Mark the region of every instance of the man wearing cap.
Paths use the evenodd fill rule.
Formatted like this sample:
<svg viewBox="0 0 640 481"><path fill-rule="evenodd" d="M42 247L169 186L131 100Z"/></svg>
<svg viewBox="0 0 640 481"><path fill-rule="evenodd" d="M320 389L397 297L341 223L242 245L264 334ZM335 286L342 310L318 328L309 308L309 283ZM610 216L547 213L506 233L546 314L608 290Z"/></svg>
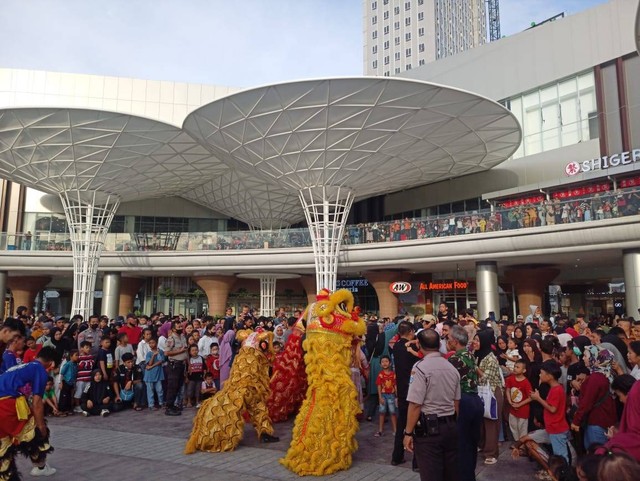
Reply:
<svg viewBox="0 0 640 481"><path fill-rule="evenodd" d="M520 314L518 314L516 318L516 322L524 322L524 316Z"/></svg>
<svg viewBox="0 0 640 481"><path fill-rule="evenodd" d="M409 404L406 427L403 433L403 446L410 452L414 451L417 458L421 481L452 481L457 479L458 459L458 433L455 421L461 395L460 378L457 369L439 354L440 338L436 331L432 329L421 330L417 337L421 351L425 357L413 367L408 393L406 399Z"/></svg>

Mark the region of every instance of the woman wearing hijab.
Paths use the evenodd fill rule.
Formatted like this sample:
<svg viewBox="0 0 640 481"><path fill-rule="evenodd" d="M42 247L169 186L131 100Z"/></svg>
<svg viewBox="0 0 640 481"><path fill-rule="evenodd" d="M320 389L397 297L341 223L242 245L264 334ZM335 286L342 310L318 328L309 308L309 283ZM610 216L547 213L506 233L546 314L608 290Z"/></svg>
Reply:
<svg viewBox="0 0 640 481"><path fill-rule="evenodd" d="M389 344L391 340L397 333L397 325L392 322L386 323L380 333L380 328L377 322L371 330L372 334L367 329L367 340L370 341L370 336L374 338L373 348L369 353L369 376L367 380L367 400L365 404L365 414L367 421L371 421L376 414L378 409L378 387L376 383L377 378L381 370L380 360L384 356L390 356L390 348Z"/></svg>
<svg viewBox="0 0 640 481"><path fill-rule="evenodd" d="M491 328L478 331L474 338L473 347L480 375L479 384L488 384L490 387L497 401L497 406L498 420L493 420L484 418L482 428L480 441L479 445L481 452L485 457L485 465L491 465L496 464L499 453L499 436L502 414L504 396L502 386L502 378L500 374L500 369L498 361L493 352L493 345L495 338L495 333Z"/></svg>
<svg viewBox="0 0 640 481"><path fill-rule="evenodd" d="M285 345L286 341L284 328L282 323L276 326L274 330L274 337L273 342L278 342L283 346Z"/></svg>
<svg viewBox="0 0 640 481"><path fill-rule="evenodd" d="M228 330L223 336L220 342L220 357L219 361L220 365L220 386L223 387L225 381L229 378L233 356L233 345L236 333L236 325L234 325L232 329Z"/></svg>
<svg viewBox="0 0 640 481"><path fill-rule="evenodd" d="M617 420L615 402L611 394L611 383L613 379L612 364L614 357L610 351L599 346L585 346L583 357L585 365L589 370L590 374L581 386L578 402L578 408L572 420L571 429L579 432L581 424L587 424L583 432L584 438L584 446L587 450L594 444L601 445L607 442L606 432L608 428L614 425Z"/></svg>
<svg viewBox="0 0 640 481"><path fill-rule="evenodd" d="M604 446L603 451L624 451L636 459L640 463L640 382L635 382L632 387L627 396L618 431ZM598 450L597 454L605 454Z"/></svg>
<svg viewBox="0 0 640 481"><path fill-rule="evenodd" d="M69 350L68 344L62 334L62 331L57 328L52 328L50 332L51 336L43 345L43 347L49 346L54 348L62 360L65 352Z"/></svg>

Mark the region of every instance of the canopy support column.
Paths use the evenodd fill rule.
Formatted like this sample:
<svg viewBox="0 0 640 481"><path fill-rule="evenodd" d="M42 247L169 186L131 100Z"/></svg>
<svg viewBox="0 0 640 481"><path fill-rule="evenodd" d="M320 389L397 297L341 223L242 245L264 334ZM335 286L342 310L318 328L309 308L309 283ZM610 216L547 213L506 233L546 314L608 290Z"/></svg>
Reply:
<svg viewBox="0 0 640 481"><path fill-rule="evenodd" d="M59 194L64 210L71 238L73 258L74 282L71 315L80 314L86 319L92 314L96 279L99 262L109 228L120 201L118 196L86 191L66 191Z"/></svg>

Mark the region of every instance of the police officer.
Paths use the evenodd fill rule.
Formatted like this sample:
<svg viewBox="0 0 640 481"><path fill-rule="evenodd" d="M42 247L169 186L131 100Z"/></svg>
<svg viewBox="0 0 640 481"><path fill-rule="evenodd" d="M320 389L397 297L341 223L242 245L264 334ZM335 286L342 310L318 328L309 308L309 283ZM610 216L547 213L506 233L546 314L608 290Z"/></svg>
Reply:
<svg viewBox="0 0 640 481"><path fill-rule="evenodd" d="M409 405L406 425L403 442L405 448L412 453L415 449L421 481L455 481L457 477L456 470L458 440L456 416L461 395L459 372L439 353L440 337L434 329L419 331L417 338L424 358L413 367L407 398Z"/></svg>
<svg viewBox="0 0 640 481"><path fill-rule="evenodd" d="M176 416L181 414L180 408L175 405L176 400L184 381L186 364L188 357L188 347L187 342L183 334L183 327L181 321L173 320L171 328L171 333L166 342L166 347L165 354L168 358L167 381L166 408L165 415Z"/></svg>

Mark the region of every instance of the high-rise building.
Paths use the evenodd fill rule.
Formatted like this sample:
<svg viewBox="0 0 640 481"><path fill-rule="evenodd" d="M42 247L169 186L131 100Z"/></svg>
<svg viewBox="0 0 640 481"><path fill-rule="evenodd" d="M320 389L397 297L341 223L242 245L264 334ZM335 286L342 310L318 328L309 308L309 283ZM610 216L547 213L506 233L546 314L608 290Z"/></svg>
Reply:
<svg viewBox="0 0 640 481"><path fill-rule="evenodd" d="M487 42L487 21L485 0L363 0L364 70L365 75L382 76L395 75L399 73L480 45Z"/></svg>

